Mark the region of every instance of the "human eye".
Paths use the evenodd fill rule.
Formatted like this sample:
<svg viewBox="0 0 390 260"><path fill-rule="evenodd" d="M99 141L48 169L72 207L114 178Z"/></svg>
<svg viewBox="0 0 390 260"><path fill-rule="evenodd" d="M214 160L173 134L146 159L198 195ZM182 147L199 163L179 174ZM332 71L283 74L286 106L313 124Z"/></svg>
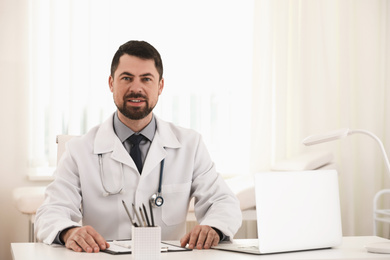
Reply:
<svg viewBox="0 0 390 260"><path fill-rule="evenodd" d="M143 80L141 81L148 82L152 81L152 79L148 77L145 77L141 79Z"/></svg>
<svg viewBox="0 0 390 260"><path fill-rule="evenodd" d="M132 79L132 78L128 76L124 76L123 78L122 76L122 80L127 81L131 81Z"/></svg>

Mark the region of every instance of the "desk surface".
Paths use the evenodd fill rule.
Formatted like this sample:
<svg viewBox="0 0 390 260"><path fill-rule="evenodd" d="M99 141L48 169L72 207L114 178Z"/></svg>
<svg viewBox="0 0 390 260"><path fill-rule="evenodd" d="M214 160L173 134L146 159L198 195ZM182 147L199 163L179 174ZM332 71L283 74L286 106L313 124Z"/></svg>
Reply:
<svg viewBox="0 0 390 260"><path fill-rule="evenodd" d="M361 237L344 237L342 245L338 247L331 249L316 250L290 253L285 253L260 256L215 250L197 250L182 252L161 253L161 260L165 259L169 259L173 260L178 259L203 259L201 260L214 259L234 260L239 259L258 259L260 258L265 260L270 259L360 259L390 259L390 254L378 254L368 253L364 247L368 243L389 241L389 240L373 236L363 236ZM51 246L40 243L11 243L11 249L14 260L23 260L27 259L32 260L36 259L43 260L55 259L59 260L98 259L133 259L133 255L110 255L102 252L98 253L79 253L69 250L62 246L55 245Z"/></svg>

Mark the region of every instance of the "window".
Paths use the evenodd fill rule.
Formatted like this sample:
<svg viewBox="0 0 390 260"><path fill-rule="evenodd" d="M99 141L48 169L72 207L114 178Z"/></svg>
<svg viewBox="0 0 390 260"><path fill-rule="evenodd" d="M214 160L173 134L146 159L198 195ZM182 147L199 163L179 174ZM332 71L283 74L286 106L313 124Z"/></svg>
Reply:
<svg viewBox="0 0 390 260"><path fill-rule="evenodd" d="M231 0L227 1L219 0L182 1L178 0L156 1L90 1L78 0L70 1L30 0L30 7L30 127L30 164L38 175L51 175L56 163L56 148L55 139L57 134L69 134L78 135L86 133L90 128L100 123L116 110L108 86L108 78L112 56L120 45L131 39L145 40L155 46L162 56L164 67L165 88L154 111L158 117L195 130L201 133L219 172L225 175L237 174L249 170L252 69L253 1Z"/></svg>

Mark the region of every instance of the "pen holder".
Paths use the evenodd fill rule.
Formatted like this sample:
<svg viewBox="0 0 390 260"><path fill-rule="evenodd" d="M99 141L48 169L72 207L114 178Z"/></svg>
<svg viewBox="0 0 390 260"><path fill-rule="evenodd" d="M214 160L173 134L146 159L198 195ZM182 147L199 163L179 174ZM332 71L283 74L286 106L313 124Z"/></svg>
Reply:
<svg viewBox="0 0 390 260"><path fill-rule="evenodd" d="M133 240L132 254L134 255L134 259L159 259L161 252L161 227L157 226L158 227L136 227L132 226L132 242Z"/></svg>

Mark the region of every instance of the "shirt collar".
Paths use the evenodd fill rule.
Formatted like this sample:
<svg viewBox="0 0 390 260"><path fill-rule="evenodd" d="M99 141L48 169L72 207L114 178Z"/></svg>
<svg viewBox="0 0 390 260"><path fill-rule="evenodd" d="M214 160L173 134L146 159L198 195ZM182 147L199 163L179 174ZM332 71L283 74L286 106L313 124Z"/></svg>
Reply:
<svg viewBox="0 0 390 260"><path fill-rule="evenodd" d="M113 122L114 131L122 143L128 138L135 133L135 132L128 127L123 123L120 121L118 115L116 110ZM155 134L156 128L156 122L154 114L153 114L151 122L144 128L139 132L139 133L143 135L151 142L153 139Z"/></svg>

